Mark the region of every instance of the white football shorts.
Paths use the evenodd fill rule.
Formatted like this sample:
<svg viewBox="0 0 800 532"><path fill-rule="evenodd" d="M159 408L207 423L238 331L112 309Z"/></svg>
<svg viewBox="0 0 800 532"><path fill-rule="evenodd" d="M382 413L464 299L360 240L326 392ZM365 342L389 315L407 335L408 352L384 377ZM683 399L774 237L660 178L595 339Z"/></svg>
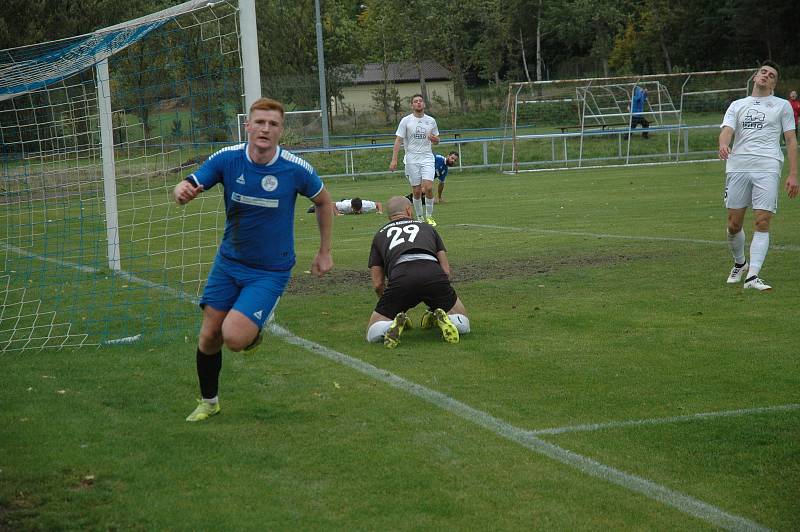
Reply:
<svg viewBox="0 0 800 532"><path fill-rule="evenodd" d="M422 180L433 181L435 174L435 166L433 162L425 163L405 163L405 172L411 186L421 186Z"/></svg>
<svg viewBox="0 0 800 532"><path fill-rule="evenodd" d="M725 194L724 196L726 208L735 209L750 207L754 209L769 211L773 213L777 212L777 205L780 174L772 172L728 172L726 176Z"/></svg>

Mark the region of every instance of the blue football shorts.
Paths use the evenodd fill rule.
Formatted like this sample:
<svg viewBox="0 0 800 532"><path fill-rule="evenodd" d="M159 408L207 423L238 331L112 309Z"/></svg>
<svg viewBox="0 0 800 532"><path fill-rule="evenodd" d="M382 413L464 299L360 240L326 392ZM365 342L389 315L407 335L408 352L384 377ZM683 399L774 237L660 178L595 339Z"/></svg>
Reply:
<svg viewBox="0 0 800 532"><path fill-rule="evenodd" d="M249 267L217 255L199 304L202 309L206 304L217 310L228 312L233 309L244 314L261 329L274 310L290 279L291 271L270 271Z"/></svg>

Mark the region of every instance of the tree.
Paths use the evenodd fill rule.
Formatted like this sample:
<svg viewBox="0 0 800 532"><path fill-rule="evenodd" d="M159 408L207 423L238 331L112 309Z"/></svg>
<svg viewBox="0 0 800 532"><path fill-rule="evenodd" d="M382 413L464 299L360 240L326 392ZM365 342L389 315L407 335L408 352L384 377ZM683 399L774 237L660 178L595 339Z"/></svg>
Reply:
<svg viewBox="0 0 800 532"><path fill-rule="evenodd" d="M330 108L332 98L340 98L344 86L353 80L357 72L357 66L362 63L365 52L364 40L358 24L358 17L361 11L360 5L346 0L326 0L322 5L323 30L324 48L326 67L327 104ZM332 112L327 115L332 118Z"/></svg>
<svg viewBox="0 0 800 532"><path fill-rule="evenodd" d="M400 60L402 56L402 47L396 34L395 30L397 26L395 17L396 9L400 7L401 2L397 0L368 0L365 4L365 8L359 17L359 23L364 35L368 58L381 64L382 86L376 94L379 98L379 104L385 118L386 124L390 123L394 102L391 97L392 82L389 78L389 63Z"/></svg>

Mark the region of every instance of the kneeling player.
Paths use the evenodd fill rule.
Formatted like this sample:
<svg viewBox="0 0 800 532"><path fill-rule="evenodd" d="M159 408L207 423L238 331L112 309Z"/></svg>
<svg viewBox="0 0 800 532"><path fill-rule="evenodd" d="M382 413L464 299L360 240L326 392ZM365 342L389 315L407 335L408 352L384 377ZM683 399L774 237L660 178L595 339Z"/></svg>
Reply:
<svg viewBox="0 0 800 532"><path fill-rule="evenodd" d="M455 165L459 158L459 154L452 150L446 157L435 153L435 179L439 179L437 194L435 200L436 203L442 203L445 201L442 197L443 190L445 185L445 181L448 174L448 168Z"/></svg>
<svg viewBox="0 0 800 532"><path fill-rule="evenodd" d="M391 221L381 228L373 239L369 261L371 278L379 300L369 320L366 340L373 342L383 341L387 348L397 347L402 331L412 325L405 313L422 301L429 307L421 319L421 328L426 329L438 326L446 343L458 343L460 335L470 332L470 324L464 306L450 283L449 274L450 269L445 247L439 235L430 224L412 219L412 203L402 196L395 196L387 204L387 213Z"/></svg>

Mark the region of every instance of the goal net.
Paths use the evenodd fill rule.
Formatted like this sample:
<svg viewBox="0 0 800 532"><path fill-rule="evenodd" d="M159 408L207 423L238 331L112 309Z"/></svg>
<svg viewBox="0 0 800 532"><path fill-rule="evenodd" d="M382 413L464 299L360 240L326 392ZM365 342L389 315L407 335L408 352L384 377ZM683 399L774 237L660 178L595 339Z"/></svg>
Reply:
<svg viewBox="0 0 800 532"><path fill-rule="evenodd" d="M640 76L514 83L509 86L505 126L509 140L503 145L501 166L504 171L515 172L543 168L596 166L706 159L717 152L718 127L729 102L748 95L753 68L732 70Z"/></svg>
<svg viewBox="0 0 800 532"><path fill-rule="evenodd" d="M0 52L0 346L0 352L124 342L140 338L154 338L165 332L194 334L197 310L185 302L196 299L205 280L224 225L223 197L213 190L183 208L172 202L172 187L221 144L235 140L238 134L237 116L244 105L237 2L193 0L170 9L86 35Z"/></svg>

